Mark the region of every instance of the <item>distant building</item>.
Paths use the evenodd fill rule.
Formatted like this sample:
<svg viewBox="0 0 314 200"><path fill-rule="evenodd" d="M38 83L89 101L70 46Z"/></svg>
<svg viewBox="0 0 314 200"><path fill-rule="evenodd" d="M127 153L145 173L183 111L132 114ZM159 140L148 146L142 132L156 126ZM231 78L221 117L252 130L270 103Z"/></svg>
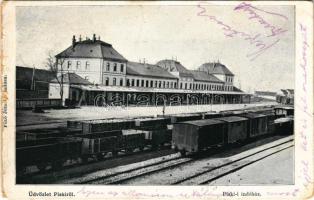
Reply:
<svg viewBox="0 0 314 200"><path fill-rule="evenodd" d="M281 90L277 92L276 96L276 100L278 103L285 104L294 104L294 90L292 89L281 89Z"/></svg>
<svg viewBox="0 0 314 200"><path fill-rule="evenodd" d="M224 82L223 90L227 91L231 91L233 90L233 86L234 74L224 65L218 62L216 63L205 63L203 64L199 67L198 68L199 71L202 71L207 73L213 75L219 79Z"/></svg>
<svg viewBox="0 0 314 200"><path fill-rule="evenodd" d="M129 61L125 58L110 44L102 41L94 34L92 39L82 40L81 36L78 40L73 36L72 41L72 45L60 53L55 56L58 64L59 78L63 74L75 74L92 84L90 85L75 83L69 83L69 94L64 96L64 100L72 98L71 89L79 90L78 94L80 97L79 103L94 104L100 95L103 102L108 103L120 102L118 104L128 104L131 96L134 99L145 96L145 101L149 104L157 104L157 100L162 96L163 101L170 101L174 95L183 104L189 101L189 97L197 98L199 103L213 103L217 102L228 103L242 102L243 91L234 91L233 81L234 75L227 67L220 63L206 63L199 67L197 71L185 68L179 61L171 59L161 60L154 64ZM57 90L51 89L52 94L48 97L56 97ZM51 86L56 88L56 83L52 83Z"/></svg>
<svg viewBox="0 0 314 200"><path fill-rule="evenodd" d="M276 92L264 91L255 91L254 96L257 97L262 98L266 100L269 100L276 101Z"/></svg>

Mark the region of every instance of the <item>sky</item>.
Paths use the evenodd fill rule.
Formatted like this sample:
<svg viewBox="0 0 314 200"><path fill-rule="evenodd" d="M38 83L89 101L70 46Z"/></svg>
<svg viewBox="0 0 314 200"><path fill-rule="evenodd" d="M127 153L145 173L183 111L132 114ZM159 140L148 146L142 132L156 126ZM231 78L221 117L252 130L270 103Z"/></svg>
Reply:
<svg viewBox="0 0 314 200"><path fill-rule="evenodd" d="M234 85L245 91L252 92L256 90L277 91L283 88L294 88L295 51L294 42L295 38L294 27L294 6L267 6L251 7L247 5L243 6L222 6L201 4L200 6L192 5L179 6L151 5L141 6L137 5L127 6L46 6L18 7L16 11L16 27L17 33L16 44L16 64L20 66L45 68L45 61L49 53L55 55L71 45L73 35L92 38L94 33L104 41L113 45L115 49L127 59L131 61L138 61L145 58L146 62L155 64L158 60L176 58L184 66L189 69L197 69L202 63L218 61L228 67L235 75ZM238 31L235 35L230 34L232 30ZM261 52L256 58L257 52Z"/></svg>

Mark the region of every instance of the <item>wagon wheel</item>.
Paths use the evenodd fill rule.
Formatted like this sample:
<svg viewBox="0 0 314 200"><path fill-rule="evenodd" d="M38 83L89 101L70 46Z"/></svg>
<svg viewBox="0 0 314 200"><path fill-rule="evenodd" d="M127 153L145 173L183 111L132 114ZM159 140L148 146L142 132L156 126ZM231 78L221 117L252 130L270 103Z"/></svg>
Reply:
<svg viewBox="0 0 314 200"><path fill-rule="evenodd" d="M37 165L37 167L39 170L40 171L45 171L45 170L47 166L45 163L41 163Z"/></svg>

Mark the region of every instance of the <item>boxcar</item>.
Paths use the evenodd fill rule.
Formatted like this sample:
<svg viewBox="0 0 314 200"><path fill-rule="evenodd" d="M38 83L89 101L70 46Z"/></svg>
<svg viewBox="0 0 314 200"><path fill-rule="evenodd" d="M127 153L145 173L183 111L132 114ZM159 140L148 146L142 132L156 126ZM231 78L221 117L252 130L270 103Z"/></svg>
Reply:
<svg viewBox="0 0 314 200"><path fill-rule="evenodd" d="M225 144L228 144L243 141L247 139L247 133L248 119L243 117L235 116L232 116L228 117L216 118L215 120L226 122L223 127L224 127L225 140Z"/></svg>
<svg viewBox="0 0 314 200"><path fill-rule="evenodd" d="M293 134L294 130L294 122L293 118L289 117L284 117L286 118L279 118L274 121L275 129L275 133L281 135L288 135Z"/></svg>
<svg viewBox="0 0 314 200"><path fill-rule="evenodd" d="M172 140L174 148L180 151L183 155L187 152L198 152L208 148L212 146L216 146L224 143L224 131L223 127L225 123L223 121L211 119L207 119L203 120L188 121L174 124L173 129Z"/></svg>
<svg viewBox="0 0 314 200"><path fill-rule="evenodd" d="M247 126L248 132L248 138L252 138L267 134L267 124L268 120L266 115L259 114L255 113L247 113L240 116L250 119L248 121L248 128Z"/></svg>

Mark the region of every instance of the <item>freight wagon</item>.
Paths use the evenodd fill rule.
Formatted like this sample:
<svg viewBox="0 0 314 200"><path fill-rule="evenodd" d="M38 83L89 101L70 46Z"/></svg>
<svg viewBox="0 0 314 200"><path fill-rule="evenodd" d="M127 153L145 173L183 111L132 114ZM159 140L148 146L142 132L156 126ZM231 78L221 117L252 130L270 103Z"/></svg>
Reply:
<svg viewBox="0 0 314 200"><path fill-rule="evenodd" d="M225 144L229 144L243 141L247 139L247 131L248 119L243 117L233 116L229 116L231 117L215 118L215 120L226 122L223 127L224 131L225 139Z"/></svg>
<svg viewBox="0 0 314 200"><path fill-rule="evenodd" d="M74 138L62 138L64 139L56 138L53 139L48 139L33 141L32 140L33 144L19 144L16 149L16 162L17 172L24 172L27 166L36 166L40 170L45 170L49 164L53 169L57 169L61 168L64 162L68 159L76 158L81 155L81 140Z"/></svg>
<svg viewBox="0 0 314 200"><path fill-rule="evenodd" d="M135 126L135 120L133 119L106 119L102 120L94 120L85 122L82 122L82 132L83 134L87 134L97 132L110 131L114 130L133 129Z"/></svg>
<svg viewBox="0 0 314 200"><path fill-rule="evenodd" d="M198 120L203 119L203 113L182 113L184 114L180 114L166 115L162 117L166 117L171 119L171 123L183 122L184 121Z"/></svg>
<svg viewBox="0 0 314 200"><path fill-rule="evenodd" d="M283 118L279 118L274 121L275 128L276 134L283 135L290 135L294 133L294 119L290 117L285 117Z"/></svg>
<svg viewBox="0 0 314 200"><path fill-rule="evenodd" d="M135 125L136 129L149 129L153 130L160 129L166 129L168 124L171 124L171 118L167 117L161 117L153 118L149 117L147 118L139 118L135 119Z"/></svg>
<svg viewBox="0 0 314 200"><path fill-rule="evenodd" d="M264 135L268 133L267 128L268 120L267 115L264 115L256 113L247 113L240 116L250 119L248 121L248 127L247 125L248 132L247 130L248 134L247 137L250 138L254 138L259 136Z"/></svg>
<svg viewBox="0 0 314 200"><path fill-rule="evenodd" d="M223 121L211 119L204 120L196 120L178 123L174 124L172 137L173 145L175 149L180 151L183 156L188 152L198 152L206 149L212 146L222 145L224 142L224 131L223 127L225 123Z"/></svg>

